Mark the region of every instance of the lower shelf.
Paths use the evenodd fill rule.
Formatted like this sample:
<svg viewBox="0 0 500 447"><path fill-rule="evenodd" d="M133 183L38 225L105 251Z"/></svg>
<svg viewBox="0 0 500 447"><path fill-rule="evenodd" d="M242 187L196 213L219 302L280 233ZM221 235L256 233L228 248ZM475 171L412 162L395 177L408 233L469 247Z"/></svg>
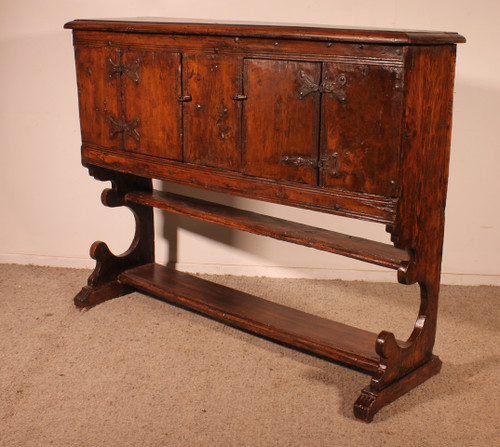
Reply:
<svg viewBox="0 0 500 447"><path fill-rule="evenodd" d="M377 334L339 323L285 306L190 275L155 263L151 263L125 271L119 278L120 282L133 288L164 300L201 313L228 324L318 355L354 366L368 372L376 372L379 365L379 358L375 351L375 345Z"/></svg>

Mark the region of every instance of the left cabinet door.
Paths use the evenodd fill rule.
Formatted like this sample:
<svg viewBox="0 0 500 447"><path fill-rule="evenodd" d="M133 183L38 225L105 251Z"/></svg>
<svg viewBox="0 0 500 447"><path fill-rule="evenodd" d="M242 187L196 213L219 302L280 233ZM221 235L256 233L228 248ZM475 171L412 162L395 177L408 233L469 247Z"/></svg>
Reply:
<svg viewBox="0 0 500 447"><path fill-rule="evenodd" d="M113 47L106 46L98 47L76 46L75 53L79 107L82 144L90 144L108 148L123 149L122 135L111 134L111 120L121 118L120 95L120 76L109 76L107 67L110 61L120 60L120 49Z"/></svg>
<svg viewBox="0 0 500 447"><path fill-rule="evenodd" d="M140 49L131 49L104 45L102 46L76 46L76 60L80 115L83 143L148 155L178 160L182 159L181 106L178 100L181 88L180 72L180 54Z"/></svg>
<svg viewBox="0 0 500 447"><path fill-rule="evenodd" d="M181 93L181 59L179 53L136 49L123 51L121 58L122 121L125 126L124 135L124 149L128 151L165 158L178 160L182 160L182 113L181 104L178 100Z"/></svg>

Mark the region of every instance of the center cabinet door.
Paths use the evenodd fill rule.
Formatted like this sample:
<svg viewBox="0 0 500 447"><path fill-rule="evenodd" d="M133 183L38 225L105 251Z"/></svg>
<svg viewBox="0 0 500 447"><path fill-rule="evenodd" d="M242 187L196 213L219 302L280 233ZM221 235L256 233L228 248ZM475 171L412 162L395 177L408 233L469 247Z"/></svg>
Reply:
<svg viewBox="0 0 500 447"><path fill-rule="evenodd" d="M201 165L236 170L240 170L241 162L240 132L241 128L241 102L239 98L242 89L241 70L241 58L234 55L206 53L184 53L182 59L184 103L183 113L184 129L184 161Z"/></svg>
<svg viewBox="0 0 500 447"><path fill-rule="evenodd" d="M247 98L244 102L243 123L243 167L245 174L267 178L316 185L318 181L318 172L317 165L319 142L319 129L320 97L319 91L305 96L301 91L304 77L319 85L321 76L321 63L287 60L255 59L247 58L244 62L244 92Z"/></svg>

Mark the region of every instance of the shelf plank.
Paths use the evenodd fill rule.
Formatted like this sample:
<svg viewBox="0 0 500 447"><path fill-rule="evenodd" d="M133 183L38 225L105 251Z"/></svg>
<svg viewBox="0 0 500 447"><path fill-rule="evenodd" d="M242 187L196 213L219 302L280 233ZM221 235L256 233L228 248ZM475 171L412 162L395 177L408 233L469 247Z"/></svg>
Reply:
<svg viewBox="0 0 500 447"><path fill-rule="evenodd" d="M251 332L330 359L348 364L369 372L378 371L379 358L375 351L375 345L377 334L336 322L282 305L193 276L158 264L153 263L130 269L120 275L119 282L168 302L193 310L228 324Z"/></svg>
<svg viewBox="0 0 500 447"><path fill-rule="evenodd" d="M126 201L150 206L236 229L285 241L313 248L338 254L370 263L397 270L403 263L410 260L408 253L391 245L358 237L348 235L320 228L281 219L194 198L166 192L153 191L151 192L133 192L125 195Z"/></svg>

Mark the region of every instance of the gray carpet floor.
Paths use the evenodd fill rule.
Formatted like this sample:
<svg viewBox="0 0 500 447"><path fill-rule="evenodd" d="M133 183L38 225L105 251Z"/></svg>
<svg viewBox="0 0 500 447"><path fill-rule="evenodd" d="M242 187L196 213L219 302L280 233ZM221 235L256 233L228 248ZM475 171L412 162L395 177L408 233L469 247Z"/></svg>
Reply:
<svg viewBox="0 0 500 447"><path fill-rule="evenodd" d="M261 339L184 310L136 293L104 303L88 311L77 311L71 300L86 281L90 271L3 264L0 268L0 446L300 446L496 446L500 437L500 287L442 286L436 350L443 362L442 372L379 412L370 425L354 420L351 408L361 389L369 383L369 375ZM275 301L376 332L388 329L404 339L411 331L419 307L418 289L397 284L231 277L210 277L210 279Z"/></svg>

